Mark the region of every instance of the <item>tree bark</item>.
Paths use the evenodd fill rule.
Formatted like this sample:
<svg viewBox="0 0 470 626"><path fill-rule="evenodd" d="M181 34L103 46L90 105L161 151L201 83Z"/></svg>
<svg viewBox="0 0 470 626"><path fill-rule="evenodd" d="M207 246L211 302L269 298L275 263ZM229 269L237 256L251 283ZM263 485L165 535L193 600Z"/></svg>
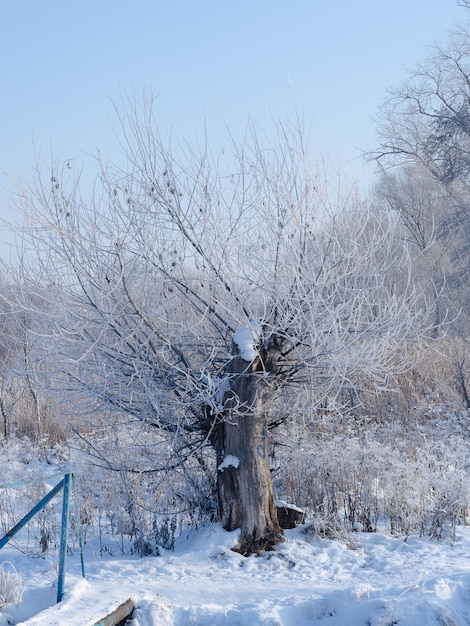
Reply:
<svg viewBox="0 0 470 626"><path fill-rule="evenodd" d="M234 550L244 555L259 554L273 549L274 545L284 540L277 516L268 456L266 403L267 389L265 378L265 372L256 370L260 367L259 357L252 362L247 362L238 355L238 348L234 346L234 356L228 369L232 377L230 396L227 402L227 412L225 422L221 424L223 448L221 452L217 478L219 505L219 510L223 526L227 530L241 529L239 541Z"/></svg>

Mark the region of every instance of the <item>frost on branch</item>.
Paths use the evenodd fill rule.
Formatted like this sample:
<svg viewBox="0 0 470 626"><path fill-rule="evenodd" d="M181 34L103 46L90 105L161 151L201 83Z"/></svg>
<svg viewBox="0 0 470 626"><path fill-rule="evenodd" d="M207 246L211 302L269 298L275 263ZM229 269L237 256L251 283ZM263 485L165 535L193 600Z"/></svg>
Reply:
<svg viewBox="0 0 470 626"><path fill-rule="evenodd" d="M222 413L224 409L224 398L229 389L229 379L227 376L221 377L213 376L208 372L203 372L200 376L199 380L201 389L201 393L203 400L203 404L210 408L212 414Z"/></svg>

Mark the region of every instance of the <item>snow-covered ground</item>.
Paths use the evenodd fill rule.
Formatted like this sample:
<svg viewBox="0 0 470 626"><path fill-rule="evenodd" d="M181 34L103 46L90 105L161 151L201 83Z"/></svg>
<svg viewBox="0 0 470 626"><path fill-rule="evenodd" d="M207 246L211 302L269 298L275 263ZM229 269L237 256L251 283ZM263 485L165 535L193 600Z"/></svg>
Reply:
<svg viewBox="0 0 470 626"><path fill-rule="evenodd" d="M31 559L9 545L0 554L0 563L10 560L22 576L25 587L21 603L4 606L0 613L0 626L21 623L30 626L92 625L128 598L132 599L136 607L132 624L136 626L197 625L201 626L234 625L252 626L257 625L392 626L457 626L470 624L470 528L458 527L455 542L437 542L424 538L391 536L383 534L356 534L348 544L305 535L302 528L286 532L287 540L278 550L260 557L245 558L229 550L236 542L237 533L226 533L216 524L197 531L192 531L178 539L174 552L163 552L160 557L123 557L93 558L92 546L85 546L86 579L81 578L79 553L68 556L64 598L55 605L57 570L50 557Z"/></svg>

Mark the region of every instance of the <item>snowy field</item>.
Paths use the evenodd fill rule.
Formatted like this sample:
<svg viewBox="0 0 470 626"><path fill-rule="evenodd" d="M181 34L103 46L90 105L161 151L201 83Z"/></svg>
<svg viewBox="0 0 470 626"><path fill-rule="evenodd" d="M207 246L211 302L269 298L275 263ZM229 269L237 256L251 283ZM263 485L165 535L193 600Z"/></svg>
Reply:
<svg viewBox="0 0 470 626"><path fill-rule="evenodd" d="M93 548L88 544L85 553L86 579L81 578L79 553L68 556L64 598L61 603L55 604L57 570L50 557L30 559L13 547L7 546L0 554L0 563L10 560L23 579L24 591L20 603L5 605L0 612L0 626L19 623L34 626L92 625L130 597L136 605L132 626L235 625L252 626L256 625L393 626L457 626L470 624L470 528L458 527L455 542L437 542L424 538L368 534L353 535L349 544L305 535L302 528L286 532L287 540L277 551L260 557L245 558L229 550L236 541L237 533L226 533L217 524L178 538L174 552L163 552L160 557L133 558L123 557L93 558Z"/></svg>

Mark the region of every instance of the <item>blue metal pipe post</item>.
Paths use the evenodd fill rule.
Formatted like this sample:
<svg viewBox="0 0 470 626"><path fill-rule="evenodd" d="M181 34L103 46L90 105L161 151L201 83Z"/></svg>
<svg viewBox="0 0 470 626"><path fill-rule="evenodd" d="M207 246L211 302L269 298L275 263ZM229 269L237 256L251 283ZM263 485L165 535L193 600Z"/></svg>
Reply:
<svg viewBox="0 0 470 626"><path fill-rule="evenodd" d="M72 477L72 473L68 472L64 476L62 512L61 537L60 544L59 565L57 595L57 602L61 601L63 595L65 572L65 566L67 549L68 529L69 507L70 490Z"/></svg>

